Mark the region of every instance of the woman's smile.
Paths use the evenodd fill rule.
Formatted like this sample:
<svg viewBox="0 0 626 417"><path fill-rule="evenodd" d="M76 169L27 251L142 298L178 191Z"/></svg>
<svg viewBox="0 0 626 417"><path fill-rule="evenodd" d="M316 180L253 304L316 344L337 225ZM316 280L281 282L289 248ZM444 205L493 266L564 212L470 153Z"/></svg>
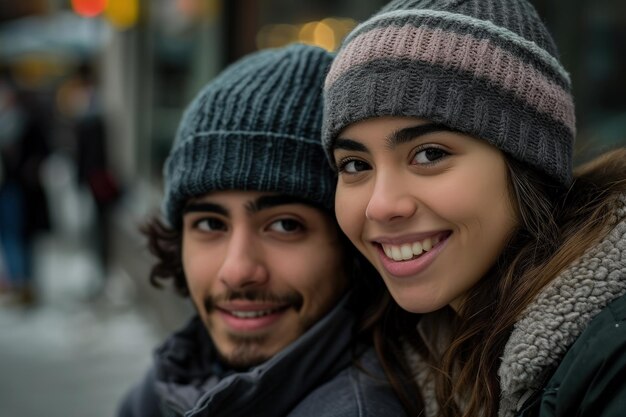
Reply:
<svg viewBox="0 0 626 417"><path fill-rule="evenodd" d="M447 238L450 232L437 232L435 233L426 233L421 236L416 236L393 238L378 238L373 240L373 243L380 246L385 256L394 261L406 261L418 257L436 247L439 243Z"/></svg>
<svg viewBox="0 0 626 417"><path fill-rule="evenodd" d="M436 260L438 256L445 247L451 233L438 233L430 237L413 241L409 243L404 243L400 245L380 242L374 245L377 250L382 267L386 269L389 274L396 277L407 277L416 276L426 269Z"/></svg>

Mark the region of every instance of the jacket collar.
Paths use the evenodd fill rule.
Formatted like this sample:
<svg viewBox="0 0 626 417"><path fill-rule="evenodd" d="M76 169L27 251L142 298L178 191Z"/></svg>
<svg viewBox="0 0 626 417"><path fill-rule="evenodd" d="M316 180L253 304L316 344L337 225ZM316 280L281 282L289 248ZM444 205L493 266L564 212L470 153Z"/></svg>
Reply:
<svg viewBox="0 0 626 417"><path fill-rule="evenodd" d="M354 315L350 308L350 295L345 295L337 306L299 338L282 351L267 361L245 372L225 371L218 366L215 348L200 319L196 316L179 332L173 335L156 353L156 388L167 407L188 416L217 416L284 415L300 401L305 394L342 369L350 365L352 358L350 350Z"/></svg>
<svg viewBox="0 0 626 417"><path fill-rule="evenodd" d="M501 389L500 417L511 416L520 408L528 394L541 388L545 382L548 373L552 372L568 349L598 313L614 300L626 293L626 277L622 274L611 274L610 271L623 270L626 257L626 195L621 198L622 205L616 212L616 225L608 235L596 245L588 250L581 258L563 272L547 287L542 291L516 324L505 347L499 373Z"/></svg>

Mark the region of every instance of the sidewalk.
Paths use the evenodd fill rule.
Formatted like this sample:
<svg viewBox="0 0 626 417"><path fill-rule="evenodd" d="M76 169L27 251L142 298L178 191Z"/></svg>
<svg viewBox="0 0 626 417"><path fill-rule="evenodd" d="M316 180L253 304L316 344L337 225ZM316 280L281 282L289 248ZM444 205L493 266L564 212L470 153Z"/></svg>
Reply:
<svg viewBox="0 0 626 417"><path fill-rule="evenodd" d="M111 277L104 296L90 302L87 297L94 284L95 266L83 245L49 237L38 243L36 270L40 301L36 307L26 310L0 304L0 417L60 417L75 416L106 417L113 416L119 400L131 385L140 379L149 364L152 350L162 338L162 331L146 307L137 301L137 291L131 279L119 271Z"/></svg>

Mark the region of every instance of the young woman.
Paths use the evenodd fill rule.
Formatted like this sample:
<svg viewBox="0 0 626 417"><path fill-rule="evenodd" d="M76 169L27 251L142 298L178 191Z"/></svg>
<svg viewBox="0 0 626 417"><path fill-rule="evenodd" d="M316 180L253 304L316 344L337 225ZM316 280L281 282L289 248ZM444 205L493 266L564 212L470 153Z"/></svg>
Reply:
<svg viewBox="0 0 626 417"><path fill-rule="evenodd" d="M572 151L575 134L574 108L569 77L558 60L556 46L531 5L524 0L397 0L356 28L345 40L326 79L324 140L327 154L339 173L335 212L342 230L379 272L392 298L384 297L368 324L376 328L378 351L412 415L439 416L619 416L626 412L626 225L626 150L619 148L572 172Z"/></svg>

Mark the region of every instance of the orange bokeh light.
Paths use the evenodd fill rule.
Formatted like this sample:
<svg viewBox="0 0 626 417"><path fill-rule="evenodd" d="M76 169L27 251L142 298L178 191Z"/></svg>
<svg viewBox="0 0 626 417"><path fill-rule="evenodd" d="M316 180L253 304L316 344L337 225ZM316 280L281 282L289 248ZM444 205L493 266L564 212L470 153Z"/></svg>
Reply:
<svg viewBox="0 0 626 417"><path fill-rule="evenodd" d="M72 9L79 15L85 17L94 17L99 15L106 9L107 0L71 0Z"/></svg>

